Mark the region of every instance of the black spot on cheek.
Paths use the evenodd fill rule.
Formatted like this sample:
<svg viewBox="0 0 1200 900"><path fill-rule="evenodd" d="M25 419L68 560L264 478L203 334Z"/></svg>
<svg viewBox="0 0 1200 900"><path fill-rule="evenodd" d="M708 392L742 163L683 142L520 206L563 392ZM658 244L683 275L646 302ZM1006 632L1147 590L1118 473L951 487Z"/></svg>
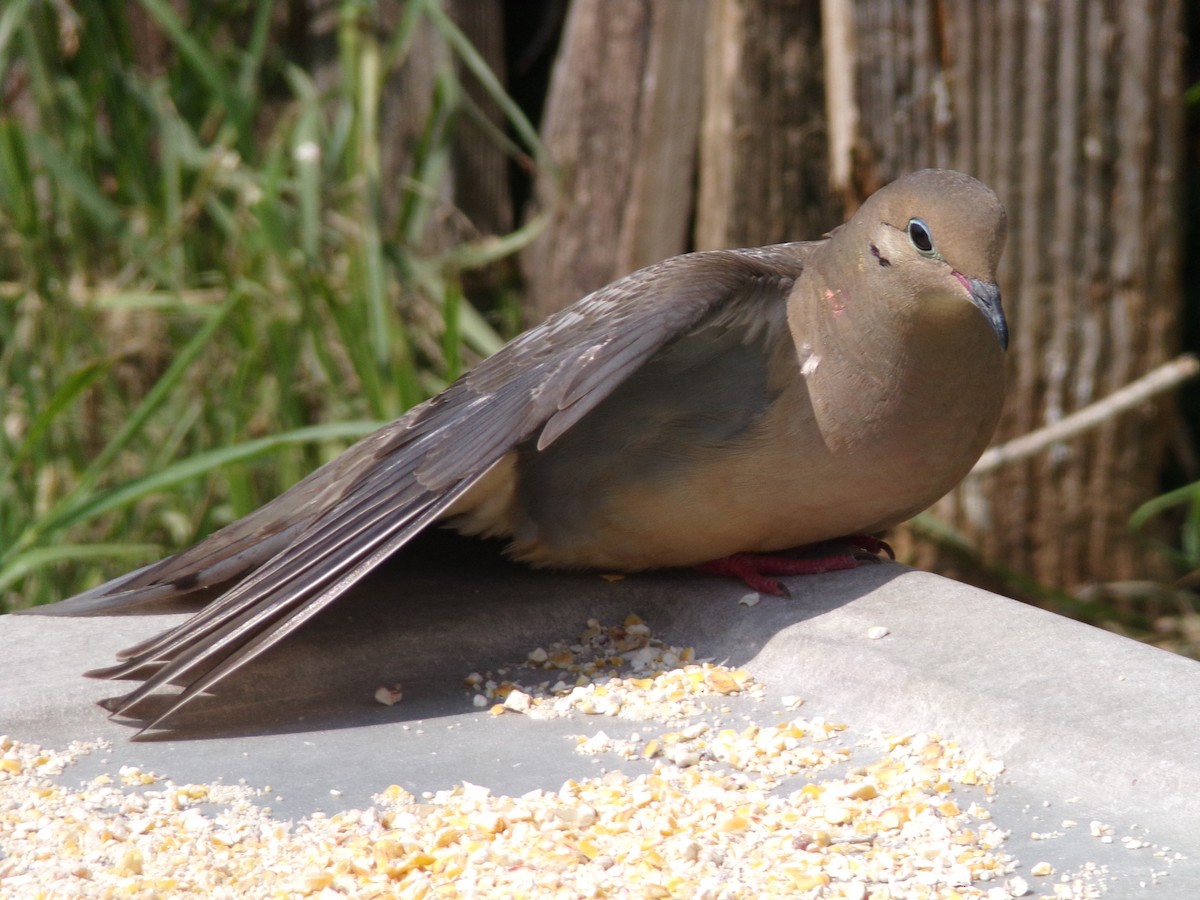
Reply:
<svg viewBox="0 0 1200 900"><path fill-rule="evenodd" d="M891 265L890 260L882 256L877 246L873 242L871 245L871 254L878 260L880 265L884 267L888 267Z"/></svg>

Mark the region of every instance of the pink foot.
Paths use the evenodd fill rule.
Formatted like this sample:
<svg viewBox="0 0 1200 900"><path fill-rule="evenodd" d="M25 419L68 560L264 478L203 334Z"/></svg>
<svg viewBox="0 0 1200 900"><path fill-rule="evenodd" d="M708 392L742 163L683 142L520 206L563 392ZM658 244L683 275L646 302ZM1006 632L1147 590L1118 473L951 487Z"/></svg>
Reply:
<svg viewBox="0 0 1200 900"><path fill-rule="evenodd" d="M736 553L732 555L695 566L696 570L717 575L736 578L758 592L778 596L789 596L786 587L773 576L810 575L855 568L863 561L860 554L846 553L804 558L775 554ZM895 559L894 551L885 541L868 535L852 535L829 542L849 545L874 556L885 553L891 559Z"/></svg>

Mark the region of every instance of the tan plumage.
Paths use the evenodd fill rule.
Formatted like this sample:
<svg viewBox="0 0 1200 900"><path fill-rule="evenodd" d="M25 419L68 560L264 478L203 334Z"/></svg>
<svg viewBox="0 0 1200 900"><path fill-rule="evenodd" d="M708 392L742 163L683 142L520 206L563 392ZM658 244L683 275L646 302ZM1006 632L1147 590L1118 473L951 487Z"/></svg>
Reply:
<svg viewBox="0 0 1200 900"><path fill-rule="evenodd" d="M1003 350L1008 341L994 276L1004 240L1005 212L989 188L961 173L925 169L883 188L826 240L746 250L700 252L667 260L612 283L513 341L439 395L363 441L266 506L183 552L60 604L62 612L96 612L148 603L220 584L227 590L183 625L127 652L128 661L101 674L122 678L150 664L161 668L116 708L122 712L170 680L189 685L168 713L285 636L431 523L446 520L464 532L510 537L512 555L538 566L632 570L697 564L747 550L767 552L890 527L932 504L966 474L993 434L1003 399Z"/></svg>

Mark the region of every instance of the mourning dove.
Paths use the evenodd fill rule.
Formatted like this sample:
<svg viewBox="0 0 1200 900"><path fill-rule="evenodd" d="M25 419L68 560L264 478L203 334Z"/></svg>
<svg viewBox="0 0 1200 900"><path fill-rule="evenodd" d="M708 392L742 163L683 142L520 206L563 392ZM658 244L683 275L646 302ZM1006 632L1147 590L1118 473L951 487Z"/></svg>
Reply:
<svg viewBox="0 0 1200 900"><path fill-rule="evenodd" d="M846 224L819 241L687 254L647 267L596 291L519 337L436 396L362 441L265 506L191 548L62 603L62 612L96 612L148 603L219 585L225 591L185 623L122 654L126 662L97 674L121 678L158 665L146 682L112 706L118 714L170 681L188 685L158 721L293 631L429 525L444 522L467 534L508 537L511 556L539 567L632 571L699 564L739 573L800 571L743 554L767 554L844 536L878 533L930 506L966 475L991 438L1002 407L1007 332L995 275L1005 236L1005 212L991 189L966 174L926 169L900 179L871 196Z"/></svg>

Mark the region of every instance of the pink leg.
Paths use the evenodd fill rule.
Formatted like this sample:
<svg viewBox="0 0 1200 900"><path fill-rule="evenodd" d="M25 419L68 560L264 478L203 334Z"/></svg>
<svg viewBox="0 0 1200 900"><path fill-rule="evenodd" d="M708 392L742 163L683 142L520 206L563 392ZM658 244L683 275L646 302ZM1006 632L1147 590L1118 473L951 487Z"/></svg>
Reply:
<svg viewBox="0 0 1200 900"><path fill-rule="evenodd" d="M738 579L756 591L777 596L788 596L787 588L772 576L787 576L817 574L855 568L862 560L852 552L805 558L776 554L738 553L694 567L699 571ZM868 535L852 535L829 542L847 544L873 555L886 553L890 559L895 559L893 550L886 542Z"/></svg>

